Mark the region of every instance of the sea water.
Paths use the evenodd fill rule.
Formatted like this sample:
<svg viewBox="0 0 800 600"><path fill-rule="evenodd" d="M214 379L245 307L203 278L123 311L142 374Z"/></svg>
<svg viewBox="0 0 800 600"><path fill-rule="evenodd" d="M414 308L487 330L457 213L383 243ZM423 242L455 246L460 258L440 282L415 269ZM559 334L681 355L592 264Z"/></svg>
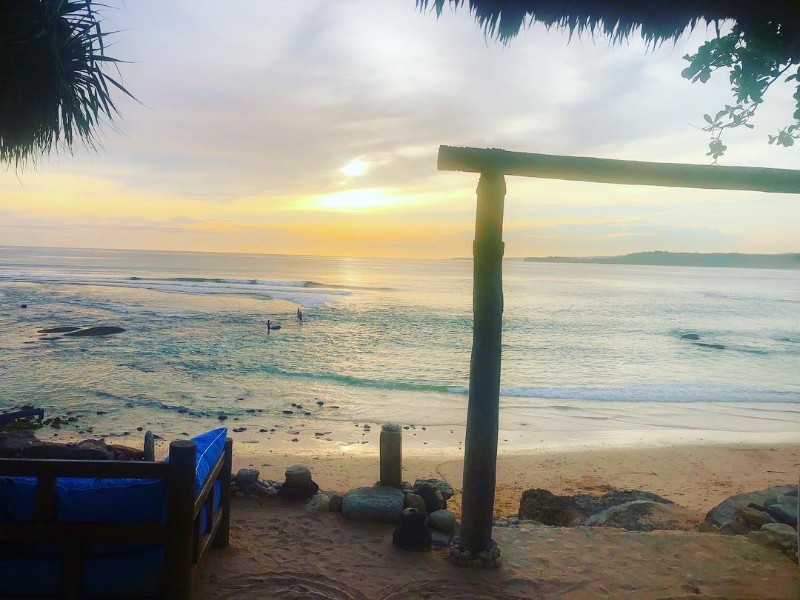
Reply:
<svg viewBox="0 0 800 600"><path fill-rule="evenodd" d="M141 251L0 247L0 411L31 403L50 415L77 417L66 428L41 430L42 437L137 436L147 428L170 440L225 423L241 442L315 451L374 448L380 422L395 421L407 427L407 448L459 450L463 437L467 406L472 327L472 264L470 260L421 260ZM530 263L509 258L503 264L504 300L501 393L501 451L526 447L713 441L800 441L800 271L614 265ZM125 332L98 338L39 333L43 328L121 326Z"/></svg>

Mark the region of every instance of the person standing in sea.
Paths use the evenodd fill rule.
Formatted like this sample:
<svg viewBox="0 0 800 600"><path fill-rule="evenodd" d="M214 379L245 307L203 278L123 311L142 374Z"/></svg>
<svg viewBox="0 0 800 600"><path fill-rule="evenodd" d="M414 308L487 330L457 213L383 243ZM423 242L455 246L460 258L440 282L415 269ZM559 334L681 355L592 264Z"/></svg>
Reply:
<svg viewBox="0 0 800 600"><path fill-rule="evenodd" d="M301 309L298 306L297 313L297 318L300 323L302 323L303 319L303 317Z"/></svg>

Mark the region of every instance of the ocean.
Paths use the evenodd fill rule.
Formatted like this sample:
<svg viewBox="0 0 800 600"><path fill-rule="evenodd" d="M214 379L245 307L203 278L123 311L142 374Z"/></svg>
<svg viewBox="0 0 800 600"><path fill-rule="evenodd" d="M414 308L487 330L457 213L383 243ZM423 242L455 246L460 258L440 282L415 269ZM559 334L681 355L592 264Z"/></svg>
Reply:
<svg viewBox="0 0 800 600"><path fill-rule="evenodd" d="M0 247L0 411L31 403L50 416L74 417L59 429L43 428L39 435L45 439L128 438L133 446L148 428L167 441L225 424L239 443L302 452L375 452L380 423L395 421L407 427L404 443L408 451L458 452L463 442L471 344L472 261L468 260L423 260L48 248ZM507 258L504 262L503 362L501 384L501 453L536 448L725 442L800 441L800 271L619 265L532 263ZM98 338L39 333L43 328L100 326L122 326L123 332ZM281 328L267 332L267 320Z"/></svg>

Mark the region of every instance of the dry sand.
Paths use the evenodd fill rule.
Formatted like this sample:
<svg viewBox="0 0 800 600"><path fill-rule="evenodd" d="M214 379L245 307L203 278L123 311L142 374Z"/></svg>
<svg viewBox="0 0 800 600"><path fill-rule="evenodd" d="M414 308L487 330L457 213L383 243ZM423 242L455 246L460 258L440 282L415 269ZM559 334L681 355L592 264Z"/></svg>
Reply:
<svg viewBox="0 0 800 600"><path fill-rule="evenodd" d="M756 545L745 538L687 531L633 532L602 528L557 528L525 523L519 528L495 528L493 535L503 554L503 567L490 571L457 568L446 561L446 550L418 553L400 551L391 546L392 525L349 522L336 513L306 514L301 504L287 504L280 500L236 498L233 505L230 548L213 552L200 570L196 590L198 598L463 598L800 598L800 568L777 550ZM655 492L695 511L699 523L707 510L734 494L797 481L800 473L800 444L771 446L740 444L544 453L499 457L496 514L501 517L516 514L522 490L539 486L557 493L599 493L618 488L633 488ZM265 456L236 457L236 467L252 464L261 470L262 478L281 479L284 468L298 461L308 463L323 490L343 492L358 485L371 485L378 477L377 457L330 456L311 460L272 454ZM460 488L462 462L413 455L404 459L405 478L439 477ZM459 512L459 492L449 506Z"/></svg>

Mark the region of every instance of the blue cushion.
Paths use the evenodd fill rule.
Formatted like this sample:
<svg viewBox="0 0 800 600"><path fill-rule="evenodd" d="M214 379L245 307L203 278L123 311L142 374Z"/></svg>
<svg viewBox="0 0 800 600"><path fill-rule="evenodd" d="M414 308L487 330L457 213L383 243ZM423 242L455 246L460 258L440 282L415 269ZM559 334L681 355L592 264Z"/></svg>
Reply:
<svg viewBox="0 0 800 600"><path fill-rule="evenodd" d="M164 553L162 549L152 549L146 551L87 558L84 564L84 581L83 598L154 598L158 596ZM48 557L18 553L14 556L0 557L0 595L27 598L59 597L62 584L62 561L60 557Z"/></svg>
<svg viewBox="0 0 800 600"><path fill-rule="evenodd" d="M195 488L195 492L199 493L203 485L223 452L227 435L227 428L223 427L206 432L191 439L197 444Z"/></svg>

